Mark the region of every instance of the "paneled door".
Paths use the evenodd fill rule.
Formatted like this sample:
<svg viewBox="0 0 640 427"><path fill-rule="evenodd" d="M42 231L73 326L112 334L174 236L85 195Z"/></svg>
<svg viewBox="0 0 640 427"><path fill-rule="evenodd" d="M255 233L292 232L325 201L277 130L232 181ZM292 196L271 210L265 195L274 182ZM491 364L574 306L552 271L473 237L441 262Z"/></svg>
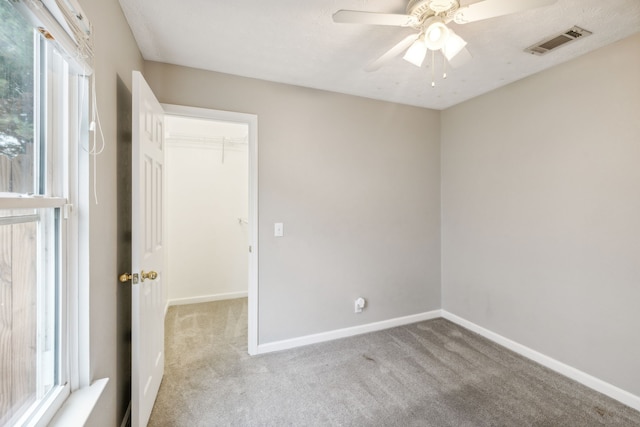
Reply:
<svg viewBox="0 0 640 427"><path fill-rule="evenodd" d="M164 370L164 313L166 302L163 279L164 246L163 231L164 211L163 207L164 155L164 111L140 72L134 71L132 87L133 100L132 117L132 264L133 271L132 278L132 407L131 418L133 427L143 427L147 425L161 382Z"/></svg>

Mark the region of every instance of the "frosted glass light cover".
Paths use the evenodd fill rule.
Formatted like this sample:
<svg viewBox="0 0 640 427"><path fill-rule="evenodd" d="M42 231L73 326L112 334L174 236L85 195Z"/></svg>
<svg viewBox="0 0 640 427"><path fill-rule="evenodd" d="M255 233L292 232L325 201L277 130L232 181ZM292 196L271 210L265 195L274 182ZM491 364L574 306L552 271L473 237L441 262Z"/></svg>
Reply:
<svg viewBox="0 0 640 427"><path fill-rule="evenodd" d="M422 38L418 38L409 48L406 52L403 58L407 61L418 67L421 67L427 52L427 47L424 42Z"/></svg>
<svg viewBox="0 0 640 427"><path fill-rule="evenodd" d="M442 49L443 53L448 60L450 60L458 54L467 44L467 42L451 30L450 29L450 34L448 39Z"/></svg>
<svg viewBox="0 0 640 427"><path fill-rule="evenodd" d="M443 22L439 21L435 21L429 25L425 33L424 43L426 44L427 48L434 51L443 48L448 39L450 34L450 30Z"/></svg>

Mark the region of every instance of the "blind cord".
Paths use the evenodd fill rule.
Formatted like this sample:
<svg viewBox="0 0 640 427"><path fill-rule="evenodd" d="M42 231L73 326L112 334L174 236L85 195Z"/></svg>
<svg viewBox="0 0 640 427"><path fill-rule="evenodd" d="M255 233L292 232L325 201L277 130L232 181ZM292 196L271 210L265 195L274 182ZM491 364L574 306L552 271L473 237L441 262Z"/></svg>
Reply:
<svg viewBox="0 0 640 427"><path fill-rule="evenodd" d="M93 106L92 111L92 120L90 126L90 131L93 127L93 144L90 153L93 157L94 162L93 175L93 187L95 204L98 205L97 180L97 156L103 152L106 144L98 110L95 83L95 71L92 75L92 102ZM97 131L99 131L102 143L99 151L97 148L98 141L97 140Z"/></svg>
<svg viewBox="0 0 640 427"><path fill-rule="evenodd" d="M95 85L95 72L90 76L91 88L91 120L89 126L89 131L93 134L89 138L91 145L90 147L83 147L81 148L92 157L93 163L93 196L95 204L98 205L99 201L97 187L97 172L98 168L97 157L99 155L104 151L106 144L101 123L98 109ZM81 106L84 101L84 88L81 94ZM98 132L100 135L101 144L98 150Z"/></svg>

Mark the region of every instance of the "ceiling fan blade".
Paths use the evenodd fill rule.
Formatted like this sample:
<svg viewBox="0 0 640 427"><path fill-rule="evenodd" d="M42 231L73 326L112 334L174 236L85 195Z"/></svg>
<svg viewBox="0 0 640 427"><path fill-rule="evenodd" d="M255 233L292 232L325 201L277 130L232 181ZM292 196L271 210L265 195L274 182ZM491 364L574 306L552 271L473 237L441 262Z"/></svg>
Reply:
<svg viewBox="0 0 640 427"><path fill-rule="evenodd" d="M453 68L458 68L464 65L469 62L472 58L471 54L466 47L460 50L455 56L448 60L449 65Z"/></svg>
<svg viewBox="0 0 640 427"><path fill-rule="evenodd" d="M454 17L454 21L459 24L463 24L505 15L519 12L531 9L549 5L556 2L558 0L484 0L458 9L455 13Z"/></svg>
<svg viewBox="0 0 640 427"><path fill-rule="evenodd" d="M399 14L391 14L370 12L349 10L339 10L333 14L333 21L337 23L351 23L375 25L381 25L407 27L412 26L415 22L415 18L409 15Z"/></svg>
<svg viewBox="0 0 640 427"><path fill-rule="evenodd" d="M420 34L411 34L402 40L374 61L365 67L365 71L369 72L378 70L380 67L393 58L397 56L415 42L418 38Z"/></svg>

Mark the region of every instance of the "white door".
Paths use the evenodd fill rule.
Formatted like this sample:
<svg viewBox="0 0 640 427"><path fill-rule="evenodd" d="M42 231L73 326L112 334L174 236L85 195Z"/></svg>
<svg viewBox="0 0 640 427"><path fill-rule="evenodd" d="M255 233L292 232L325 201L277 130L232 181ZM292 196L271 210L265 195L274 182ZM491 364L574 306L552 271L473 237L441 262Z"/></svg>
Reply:
<svg viewBox="0 0 640 427"><path fill-rule="evenodd" d="M163 253L164 249L163 232L163 168L164 148L163 109L139 71L133 71L132 146L132 267L134 273L139 273L138 277L133 277L132 286L132 427L143 427L147 425L160 385L164 370L164 322L165 298L163 279Z"/></svg>

